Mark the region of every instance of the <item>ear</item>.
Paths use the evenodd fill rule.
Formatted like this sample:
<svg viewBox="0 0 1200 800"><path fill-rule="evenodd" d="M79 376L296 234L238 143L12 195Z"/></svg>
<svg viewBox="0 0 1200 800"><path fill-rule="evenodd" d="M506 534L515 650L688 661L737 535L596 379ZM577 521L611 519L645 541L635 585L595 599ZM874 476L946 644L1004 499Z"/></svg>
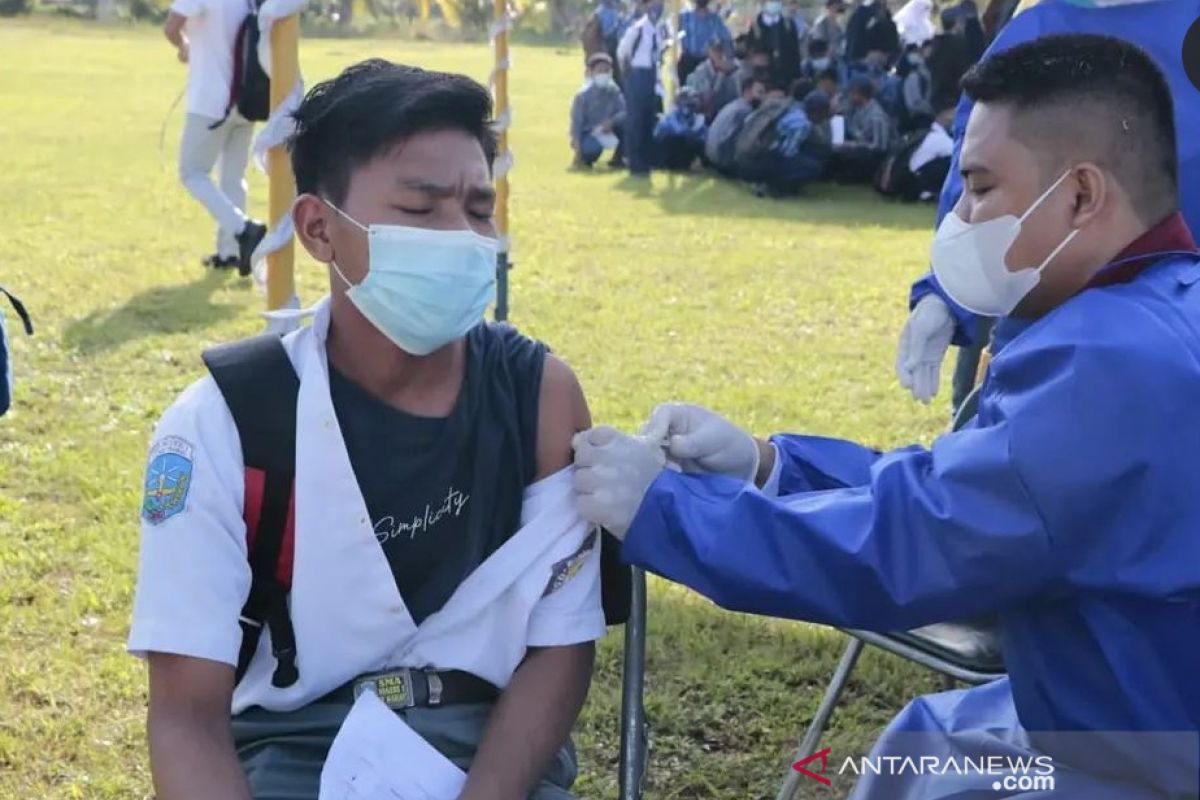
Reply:
<svg viewBox="0 0 1200 800"><path fill-rule="evenodd" d="M1111 177L1093 162L1086 162L1076 167L1072 176L1068 178L1075 193L1075 204L1072 217L1072 226L1078 230L1094 220L1106 210L1112 190Z"/></svg>
<svg viewBox="0 0 1200 800"><path fill-rule="evenodd" d="M326 202L311 193L298 196L293 208L293 221L297 236L305 248L314 259L325 264L329 263L334 257L329 228L331 223L330 215L333 213Z"/></svg>

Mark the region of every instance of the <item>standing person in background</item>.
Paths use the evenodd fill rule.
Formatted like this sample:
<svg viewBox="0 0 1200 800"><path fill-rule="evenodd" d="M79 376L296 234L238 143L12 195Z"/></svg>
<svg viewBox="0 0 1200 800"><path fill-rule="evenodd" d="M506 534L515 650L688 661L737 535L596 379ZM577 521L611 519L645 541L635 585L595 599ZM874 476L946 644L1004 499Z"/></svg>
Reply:
<svg viewBox="0 0 1200 800"><path fill-rule="evenodd" d="M626 107L625 149L631 176L637 178L649 178L651 165L652 136L659 105L659 83L658 72L666 41L659 27L663 7L660 1L642 5L646 12L627 29L618 46L618 61L626 78L624 88Z"/></svg>
<svg viewBox="0 0 1200 800"><path fill-rule="evenodd" d="M799 51L802 57L807 53L807 41L810 27L805 15L804 9L799 0L789 0L785 13L792 21L796 29L798 42Z"/></svg>
<svg viewBox="0 0 1200 800"><path fill-rule="evenodd" d="M870 0L866 2L856 2L845 26L844 47L844 54L833 50L832 54L836 56L844 56L844 62L848 63L862 60L867 52L865 40L865 33L867 25L874 14Z"/></svg>
<svg viewBox="0 0 1200 800"><path fill-rule="evenodd" d="M683 32L682 49L677 66L677 72L680 86L686 85L690 74L707 58L709 47L715 43L719 43L727 56L732 56L733 50L732 36L720 15L709 9L710 0L693 0L694 9L682 12L679 16L679 30Z"/></svg>
<svg viewBox="0 0 1200 800"><path fill-rule="evenodd" d="M623 27L623 19L618 0L599 0L597 8L589 18L582 35L585 53L585 59L589 64L591 56L597 53L606 53L613 62L613 78L619 83L619 75L616 70L616 50Z"/></svg>
<svg viewBox="0 0 1200 800"><path fill-rule="evenodd" d="M906 50L896 69L896 74L902 79L903 115L901 122L901 130L905 133L929 127L933 120L934 114L931 96L932 80L920 47L910 46Z"/></svg>
<svg viewBox="0 0 1200 800"><path fill-rule="evenodd" d="M968 63L972 66L980 61L987 47L987 38L984 32L982 24L979 18L978 10L975 0L963 0L957 8L961 19Z"/></svg>
<svg viewBox="0 0 1200 800"><path fill-rule="evenodd" d="M840 21L841 16L845 9L844 0L826 0L824 12L817 18L812 27L809 37L810 52L813 44L817 41L824 41L827 46L827 52L829 56L836 59L840 57L843 49L844 31Z"/></svg>
<svg viewBox="0 0 1200 800"><path fill-rule="evenodd" d="M691 89L699 96L702 110L706 121L710 123L726 104L738 99L739 89L735 63L727 56L725 48L720 42L715 41L709 46L707 59L690 74L685 88Z"/></svg>
<svg viewBox="0 0 1200 800"><path fill-rule="evenodd" d="M204 265L216 268L238 268L240 275L250 275L252 253L266 233L265 225L246 216L247 190L244 176L249 158L253 127L230 103L234 74L234 49L240 27L249 13L245 0L175 0L162 29L168 41L175 47L179 61L188 67L186 119L181 140L178 169L181 183L217 222L216 252L203 260ZM220 185L215 184L210 174L219 161Z"/></svg>
<svg viewBox="0 0 1200 800"><path fill-rule="evenodd" d="M577 169L590 169L606 150L615 147L615 153L609 165L614 168L622 168L624 164L620 147L626 112L625 101L621 91L613 79L611 58L605 53L595 53L588 59L589 81L575 96L571 111L571 138L574 155L573 167Z"/></svg>
<svg viewBox="0 0 1200 800"><path fill-rule="evenodd" d="M897 27L892 18L887 0L875 0L871 7L873 12L872 17L868 20L864 36L865 44L867 52L880 51L886 56L885 66L889 67L896 62L900 52L900 40Z"/></svg>
<svg viewBox="0 0 1200 800"><path fill-rule="evenodd" d="M959 95L959 84L970 65L968 58L961 14L958 8L945 8L940 15L942 31L933 38L927 65L930 71L932 82L932 97L935 105L952 104L957 102Z"/></svg>
<svg viewBox="0 0 1200 800"><path fill-rule="evenodd" d="M751 46L769 52L771 60L771 81L786 88L800 76L800 62L799 41L794 23L783 14L782 0L766 0L760 13L749 30Z"/></svg>

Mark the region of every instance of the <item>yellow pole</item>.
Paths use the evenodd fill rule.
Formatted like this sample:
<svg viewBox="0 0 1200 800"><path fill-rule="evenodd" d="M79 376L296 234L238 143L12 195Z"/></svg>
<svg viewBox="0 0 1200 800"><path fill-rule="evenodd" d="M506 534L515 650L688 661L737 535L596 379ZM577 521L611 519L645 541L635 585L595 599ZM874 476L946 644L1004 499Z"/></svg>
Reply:
<svg viewBox="0 0 1200 800"><path fill-rule="evenodd" d="M508 23L507 0L494 0L494 22L495 26L494 51L495 64L493 78L496 118L503 121L498 136L497 161L501 168L497 173L495 183L496 195L496 223L501 244L497 267L497 305L495 315L498 320L506 320L508 313L509 198L510 190L507 172L510 166L508 124L509 114L508 79L508 62L509 54L507 33Z"/></svg>
<svg viewBox="0 0 1200 800"><path fill-rule="evenodd" d="M274 22L271 29L271 63L270 104L273 111L282 104L297 82L299 74L298 54L299 22L298 14ZM289 212L295 193L295 183L286 147L280 144L270 150L267 157L269 181L269 224L274 225ZM267 308L273 310L285 307L295 295L293 242L289 241L285 246L267 256Z"/></svg>

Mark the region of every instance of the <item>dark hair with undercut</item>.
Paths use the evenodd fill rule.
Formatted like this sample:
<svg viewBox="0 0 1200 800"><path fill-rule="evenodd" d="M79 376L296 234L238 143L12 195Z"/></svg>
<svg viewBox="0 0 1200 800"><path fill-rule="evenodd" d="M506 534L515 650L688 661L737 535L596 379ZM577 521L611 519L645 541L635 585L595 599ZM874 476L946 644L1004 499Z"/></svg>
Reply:
<svg viewBox="0 0 1200 800"><path fill-rule="evenodd" d="M975 102L1009 104L1020 117L1014 134L1038 153L1055 162L1047 167L1056 171L1068 158L1077 162L1090 159L1111 173L1126 191L1143 222L1154 224L1178 209L1178 162L1172 93L1161 71L1146 53L1134 45L1112 37L1086 34L1046 36L992 56L973 67L962 80L963 91Z"/></svg>
<svg viewBox="0 0 1200 800"><path fill-rule="evenodd" d="M491 119L492 105L488 91L479 83L462 75L424 70L373 58L351 66L336 77L313 87L294 114L297 129L288 142L298 193L320 194L336 204L344 202L352 171L416 134L441 130L461 130L478 139L490 166L496 156L497 142Z"/></svg>

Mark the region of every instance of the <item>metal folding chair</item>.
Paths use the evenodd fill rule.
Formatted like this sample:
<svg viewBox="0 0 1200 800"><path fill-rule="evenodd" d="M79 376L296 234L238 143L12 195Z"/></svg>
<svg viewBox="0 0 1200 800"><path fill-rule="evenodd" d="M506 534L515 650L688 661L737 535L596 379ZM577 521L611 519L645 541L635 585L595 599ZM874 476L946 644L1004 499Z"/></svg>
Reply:
<svg viewBox="0 0 1200 800"><path fill-rule="evenodd" d="M997 619L988 618L969 622L936 624L906 632L882 633L858 630L843 630L851 637L822 700L791 761L776 800L793 800L802 776L790 765L811 755L816 749L844 689L848 682L865 645L871 645L939 672L950 680L977 685L1005 676ZM974 416L978 408L979 392L977 387L963 402L955 416L951 429L958 430Z"/></svg>
<svg viewBox="0 0 1200 800"><path fill-rule="evenodd" d="M647 586L645 574L642 569L632 568L631 614L625 624L621 720L619 779L619 800L641 800L648 757L648 737L644 703L645 647L647 603Z"/></svg>
<svg viewBox="0 0 1200 800"><path fill-rule="evenodd" d="M606 623L610 626L624 625L624 638L619 775L620 800L641 800L647 759L648 740L644 703L645 649L647 603L647 586L644 572L623 563L619 556L620 544L606 533L601 542L601 591Z"/></svg>

